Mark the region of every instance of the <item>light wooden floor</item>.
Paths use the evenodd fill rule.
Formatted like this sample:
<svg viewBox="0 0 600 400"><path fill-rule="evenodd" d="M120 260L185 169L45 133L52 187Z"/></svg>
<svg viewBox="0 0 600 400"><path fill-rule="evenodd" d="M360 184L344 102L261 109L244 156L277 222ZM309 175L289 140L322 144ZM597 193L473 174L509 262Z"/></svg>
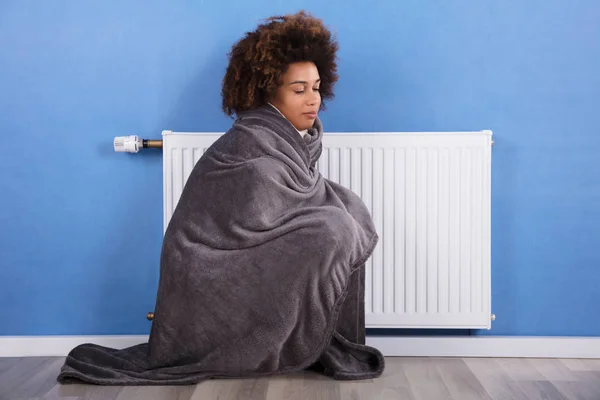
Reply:
<svg viewBox="0 0 600 400"><path fill-rule="evenodd" d="M511 359L407 358L388 358L385 374L379 379L355 382L339 382L311 373L305 373L273 378L238 380L212 380L203 382L195 386L173 387L108 387L84 385L58 385L54 380L65 358L54 357L50 358L0 358L0 400L27 399L94 399L147 400L156 399L193 400L272 399L276 400L385 399L424 399L429 400L452 399L462 400L477 399L516 399L520 400L555 399L581 399L600 400L600 360Z"/></svg>

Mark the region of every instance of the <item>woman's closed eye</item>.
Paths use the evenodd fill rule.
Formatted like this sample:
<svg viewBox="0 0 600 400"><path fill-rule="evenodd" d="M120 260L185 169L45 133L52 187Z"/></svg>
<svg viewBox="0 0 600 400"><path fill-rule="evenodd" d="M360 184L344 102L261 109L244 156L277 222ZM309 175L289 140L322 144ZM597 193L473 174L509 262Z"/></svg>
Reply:
<svg viewBox="0 0 600 400"><path fill-rule="evenodd" d="M294 92L297 94L303 94L304 92L304 90L295 90ZM320 91L320 88L313 88L313 91L318 91L316 92Z"/></svg>

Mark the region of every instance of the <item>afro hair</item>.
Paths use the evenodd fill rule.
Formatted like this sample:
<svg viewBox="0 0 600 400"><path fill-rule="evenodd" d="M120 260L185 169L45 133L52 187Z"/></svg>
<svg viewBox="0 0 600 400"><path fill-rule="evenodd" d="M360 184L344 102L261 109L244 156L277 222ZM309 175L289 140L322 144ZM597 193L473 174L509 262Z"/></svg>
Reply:
<svg viewBox="0 0 600 400"><path fill-rule="evenodd" d="M331 33L320 20L303 11L294 14L270 17L254 31L246 33L242 39L233 45L231 52L228 54L229 64L222 82L222 110L229 116L266 104L276 92L289 65L296 62L313 62L319 71L320 79L321 109L325 109L325 101L334 98L333 88L338 79L336 62L338 45Z"/></svg>

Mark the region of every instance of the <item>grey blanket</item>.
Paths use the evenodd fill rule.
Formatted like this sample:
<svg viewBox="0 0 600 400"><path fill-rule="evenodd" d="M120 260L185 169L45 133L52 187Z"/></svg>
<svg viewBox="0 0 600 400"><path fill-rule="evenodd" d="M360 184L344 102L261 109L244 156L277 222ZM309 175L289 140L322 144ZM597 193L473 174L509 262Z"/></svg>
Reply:
<svg viewBox="0 0 600 400"><path fill-rule="evenodd" d="M81 344L69 353L58 377L60 383L83 382L106 385L160 385L193 384L212 378L268 376L309 369L340 380L366 379L381 376L385 361L378 350L365 345L364 304L364 266L378 240L370 214L359 197L349 190L321 176L315 165L322 151L322 127L319 119L304 138L272 107L266 106L240 115L232 127L205 152L191 173L165 233L160 262L160 276L154 317L148 342L124 349L113 349L93 344Z"/></svg>

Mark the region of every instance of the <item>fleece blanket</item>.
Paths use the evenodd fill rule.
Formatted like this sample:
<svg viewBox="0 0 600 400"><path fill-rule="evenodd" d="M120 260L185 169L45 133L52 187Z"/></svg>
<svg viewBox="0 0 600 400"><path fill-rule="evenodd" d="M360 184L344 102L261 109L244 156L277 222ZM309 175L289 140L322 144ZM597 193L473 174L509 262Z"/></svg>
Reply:
<svg viewBox="0 0 600 400"><path fill-rule="evenodd" d="M58 377L60 383L86 383L106 385L161 385L194 384L206 379L256 377L311 369L337 380L355 380L379 377L384 369L384 358L378 350L365 344L364 305L364 266L378 240L371 216L359 197L349 190L322 177L316 165L322 151L322 125L319 119L304 137L275 109L268 105L239 115L229 131L216 140L198 161L187 181L163 239L156 305L148 342L124 349L113 349L89 343L78 346L69 353Z"/></svg>

